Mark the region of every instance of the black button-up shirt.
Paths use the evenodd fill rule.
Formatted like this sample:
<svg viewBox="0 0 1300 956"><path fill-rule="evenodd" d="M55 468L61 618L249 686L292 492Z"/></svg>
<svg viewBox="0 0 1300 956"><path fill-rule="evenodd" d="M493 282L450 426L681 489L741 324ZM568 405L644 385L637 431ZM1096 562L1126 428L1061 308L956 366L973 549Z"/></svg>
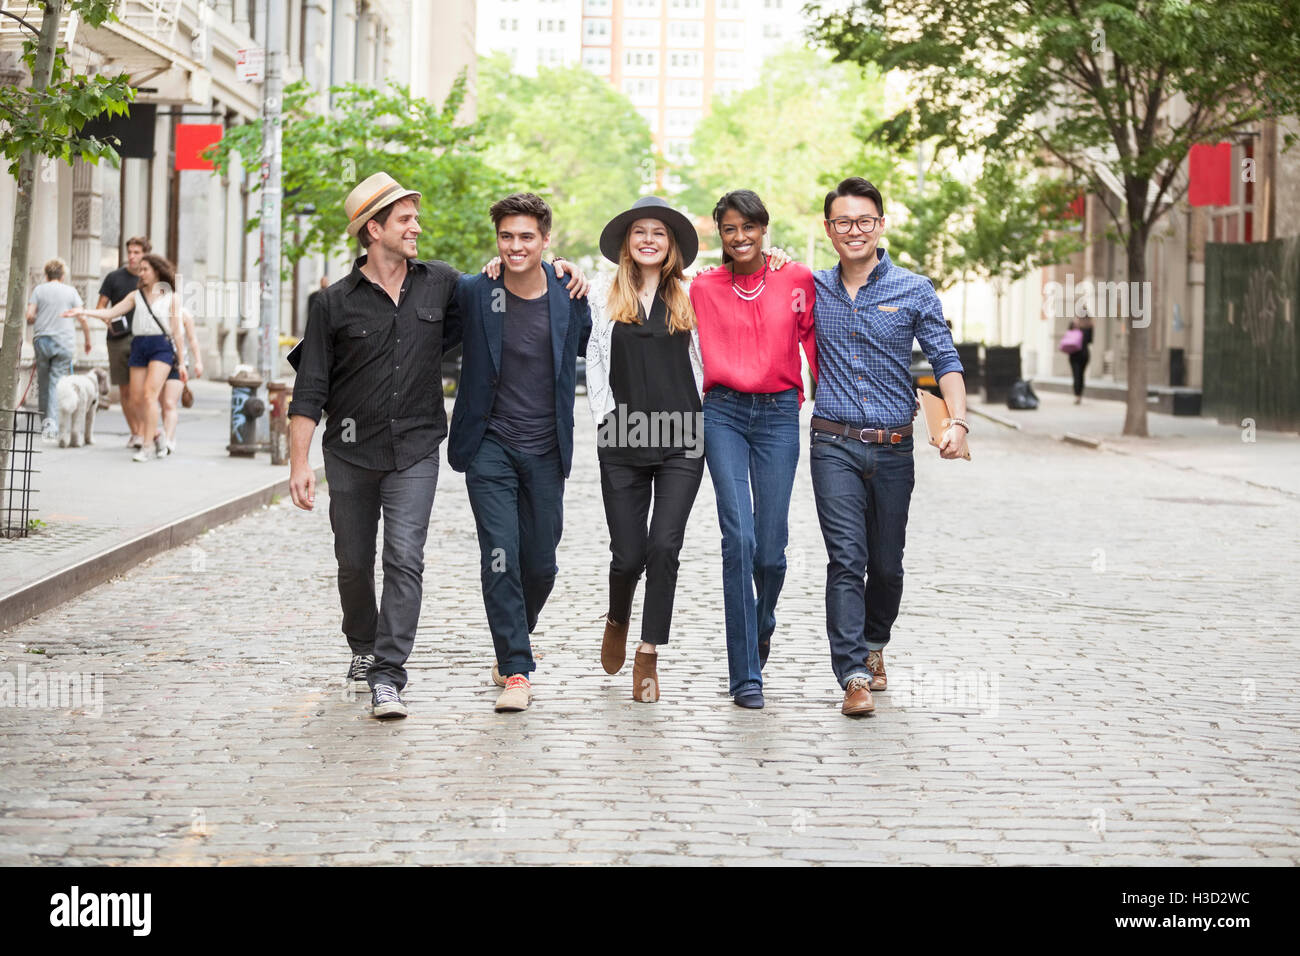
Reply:
<svg viewBox="0 0 1300 956"><path fill-rule="evenodd" d="M323 411L327 416L323 447L350 464L374 470L402 470L434 453L447 432L441 373L442 353L461 343L462 325L454 294L460 272L444 262L408 259L406 276L396 305L383 288L360 272L367 257L357 259L350 274L314 297L308 319L289 414L306 416L318 422Z"/></svg>

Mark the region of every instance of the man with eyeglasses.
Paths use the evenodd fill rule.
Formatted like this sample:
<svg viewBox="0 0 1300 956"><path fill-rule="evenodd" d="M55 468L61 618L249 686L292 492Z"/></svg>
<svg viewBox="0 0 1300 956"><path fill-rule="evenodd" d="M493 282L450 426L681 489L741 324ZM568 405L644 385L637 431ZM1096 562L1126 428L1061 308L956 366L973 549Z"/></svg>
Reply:
<svg viewBox="0 0 1300 956"><path fill-rule="evenodd" d="M931 363L950 416L939 451L944 459L962 458L966 453L966 399L962 368L933 285L928 279L893 264L878 243L884 228L883 203L879 190L864 178L850 177L825 196L825 230L841 260L835 267L814 273L816 292L814 314L819 373L812 423L810 462L818 517L828 554L826 595L827 625L833 671L845 693L840 713L857 717L875 710L870 691L887 689L883 654L901 603L905 534L914 476L912 425L916 407L910 368L913 339L918 340Z"/></svg>

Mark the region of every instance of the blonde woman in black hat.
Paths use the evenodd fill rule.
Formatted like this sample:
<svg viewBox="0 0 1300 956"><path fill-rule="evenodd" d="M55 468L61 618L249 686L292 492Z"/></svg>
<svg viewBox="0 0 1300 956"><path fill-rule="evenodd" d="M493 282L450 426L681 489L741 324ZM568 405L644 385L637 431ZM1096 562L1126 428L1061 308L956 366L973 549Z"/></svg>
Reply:
<svg viewBox="0 0 1300 956"><path fill-rule="evenodd" d="M703 374L694 315L683 270L695 260L699 242L690 220L657 197L644 197L607 223L600 240L601 253L619 267L612 277L598 279L590 295L593 329L586 356L588 399L598 430L597 442L604 506L611 539L610 596L600 660L606 672L615 675L625 662L627 633L635 590L643 570L646 577L646 595L633 670L633 700L650 703L659 699L658 651L669 639L679 560L687 521L702 479L704 464L700 414Z"/></svg>

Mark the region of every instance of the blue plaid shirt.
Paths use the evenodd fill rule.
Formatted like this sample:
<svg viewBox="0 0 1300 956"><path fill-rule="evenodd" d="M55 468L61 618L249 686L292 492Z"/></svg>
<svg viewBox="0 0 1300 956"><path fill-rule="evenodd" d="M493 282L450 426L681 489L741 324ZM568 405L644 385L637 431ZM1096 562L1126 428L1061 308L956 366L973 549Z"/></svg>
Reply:
<svg viewBox="0 0 1300 956"><path fill-rule="evenodd" d="M816 295L814 307L818 373L814 415L857 428L897 428L912 422L916 404L910 369L913 339L919 341L934 370L936 380L947 372L964 370L943 317L942 307L930 280L893 264L885 250L877 251L879 262L851 301L841 279L841 266L814 272Z"/></svg>

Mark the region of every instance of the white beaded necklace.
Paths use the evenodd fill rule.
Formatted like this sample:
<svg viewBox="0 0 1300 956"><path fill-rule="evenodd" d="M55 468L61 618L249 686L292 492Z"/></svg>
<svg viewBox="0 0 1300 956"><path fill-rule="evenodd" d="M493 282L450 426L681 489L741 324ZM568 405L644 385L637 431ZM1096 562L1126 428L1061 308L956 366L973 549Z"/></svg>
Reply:
<svg viewBox="0 0 1300 956"><path fill-rule="evenodd" d="M736 275L733 264L731 270L731 287L734 293L741 299L745 301L754 301L764 291L766 279L767 263L767 256L763 255L764 264L759 283L753 290L742 290L736 282Z"/></svg>

